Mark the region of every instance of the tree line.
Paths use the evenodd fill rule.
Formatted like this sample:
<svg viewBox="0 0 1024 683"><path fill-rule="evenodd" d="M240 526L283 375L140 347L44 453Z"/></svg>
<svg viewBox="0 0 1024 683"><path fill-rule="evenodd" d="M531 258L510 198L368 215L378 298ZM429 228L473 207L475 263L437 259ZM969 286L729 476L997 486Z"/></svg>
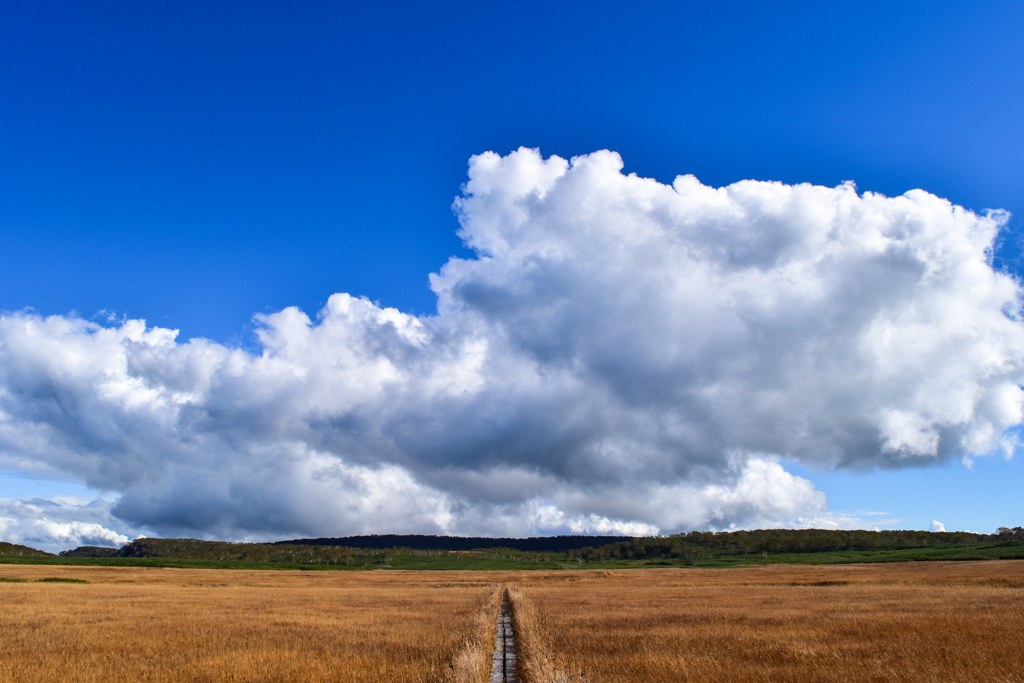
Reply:
<svg viewBox="0 0 1024 683"><path fill-rule="evenodd" d="M940 546L968 546L983 543L1016 543L1024 541L1024 527L1000 527L995 534L893 530L770 529L710 532L696 531L661 537L635 537L563 536L544 539L523 539L385 535L272 543L238 543L189 539L140 538L120 548L83 547L60 553L64 557L170 558L267 563L346 565L390 564L395 554L429 556L467 553L479 559L506 557L514 553L515 559L550 560L561 557L573 562L658 559L695 560L723 555L919 549ZM537 546L563 548L559 551L534 551ZM354 541L353 545L343 545L338 541Z"/></svg>
<svg viewBox="0 0 1024 683"><path fill-rule="evenodd" d="M569 559L587 561L623 559L653 559L657 558L696 559L712 555L780 553L801 553L854 550L898 550L950 545L962 545L1001 541L1006 542L1024 540L1024 531L1019 526L1012 529L1001 527L996 534L979 534L968 532L937 532L902 530L882 530L774 529L727 531L693 531L665 537L649 538L636 538L613 544L568 551Z"/></svg>

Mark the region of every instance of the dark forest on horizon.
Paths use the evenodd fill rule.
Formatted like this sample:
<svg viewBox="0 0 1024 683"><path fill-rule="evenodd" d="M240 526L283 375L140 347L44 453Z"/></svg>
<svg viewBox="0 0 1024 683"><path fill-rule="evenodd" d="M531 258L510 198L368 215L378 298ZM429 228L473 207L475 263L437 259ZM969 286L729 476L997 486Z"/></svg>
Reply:
<svg viewBox="0 0 1024 683"><path fill-rule="evenodd" d="M392 534L294 540L263 543L241 543L193 539L166 539L141 537L119 548L84 546L55 555L21 545L0 542L0 555L22 559L141 561L163 560L307 566L417 566L426 562L447 564L464 560L555 566L560 564L662 562L685 565L754 557L763 560L772 555L780 561L890 561L914 559L990 559L1024 557L1018 546L1024 547L1024 528L1001 527L993 534L899 530L770 529L729 531L699 531L656 537L593 536L571 535L523 538L498 538ZM855 555L825 557L829 553L860 553ZM921 556L919 551L934 551Z"/></svg>

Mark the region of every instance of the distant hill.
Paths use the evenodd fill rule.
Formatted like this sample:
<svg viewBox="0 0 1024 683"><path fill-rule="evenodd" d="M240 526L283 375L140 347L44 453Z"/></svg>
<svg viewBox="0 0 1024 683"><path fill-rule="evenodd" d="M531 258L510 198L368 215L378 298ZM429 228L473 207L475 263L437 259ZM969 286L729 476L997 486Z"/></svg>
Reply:
<svg viewBox="0 0 1024 683"><path fill-rule="evenodd" d="M370 549L408 548L414 550L430 550L463 551L497 548L506 548L527 552L563 552L629 541L637 539L627 536L599 536L565 535L546 537L508 538L384 534L329 538L303 539L280 541L273 545L330 546Z"/></svg>
<svg viewBox="0 0 1024 683"><path fill-rule="evenodd" d="M22 545L4 542L0 542L0 555L36 556L53 556L53 554L40 550Z"/></svg>
<svg viewBox="0 0 1024 683"><path fill-rule="evenodd" d="M120 556L118 548L90 546L80 546L78 548L61 552L59 556L66 557L89 558L116 557Z"/></svg>
<svg viewBox="0 0 1024 683"><path fill-rule="evenodd" d="M813 557L847 552L841 561L888 561L914 559L1004 559L1024 557L1024 528L1001 528L994 534L892 530L765 529L724 532L692 532L663 537L573 536L506 538L390 534L292 540L273 543L240 543L191 539L140 538L118 549L86 546L60 553L62 557L85 561L161 559L287 565L392 566L394 561L407 568L455 568L464 559L493 562L523 562L534 569L546 562L590 563L595 562L656 562L685 565L716 563L726 558L774 557L789 553L788 561L813 561ZM0 554L50 555L24 546L0 543ZM943 548L943 553L922 553L918 551Z"/></svg>
<svg viewBox="0 0 1024 683"><path fill-rule="evenodd" d="M777 529L743 530L727 532L710 532L692 531L688 533L656 538L640 538L593 548L581 548L568 551L571 557L588 561L619 559L651 559L656 558L691 559L717 555L836 552L841 551L890 551L945 546L966 546L986 543L1024 541L1024 530L1001 527L996 534L980 534L969 532L939 532L904 530L881 530Z"/></svg>
<svg viewBox="0 0 1024 683"><path fill-rule="evenodd" d="M264 543L240 543L191 539L163 539L142 537L118 549L87 546L61 552L59 556L69 558L152 558L230 562L313 564L329 565L361 563L364 555L373 555L372 551L354 548L300 545L284 545Z"/></svg>
<svg viewBox="0 0 1024 683"><path fill-rule="evenodd" d="M564 536L517 539L513 538L465 537L415 535L374 535L337 538L305 539L272 543L238 543L192 539L139 538L118 549L84 546L60 553L61 557L78 558L172 558L229 561L317 563L329 564L350 563L354 557L401 549L418 553L426 551L442 552L505 549L528 553L563 553L578 549L636 540L626 536Z"/></svg>

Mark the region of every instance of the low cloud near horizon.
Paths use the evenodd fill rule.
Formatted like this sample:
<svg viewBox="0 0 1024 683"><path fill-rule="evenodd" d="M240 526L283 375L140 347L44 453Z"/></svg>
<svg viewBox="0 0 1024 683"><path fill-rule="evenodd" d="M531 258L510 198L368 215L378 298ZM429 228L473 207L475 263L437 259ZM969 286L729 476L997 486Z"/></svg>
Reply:
<svg viewBox="0 0 1024 683"><path fill-rule="evenodd" d="M838 187L743 181L716 190L685 174L669 185L623 173L621 158L608 150L567 160L523 148L504 157L489 152L470 159L469 180L455 206L463 239L476 258L452 258L429 282L439 301L436 315L415 317L347 294L334 294L314 319L295 307L258 317L257 353L197 338L181 343L174 332L136 319L106 326L72 316L0 315L0 468L76 480L112 495L88 532L111 543L131 530L226 539L268 539L392 532L506 536L572 532L650 534L701 528L849 525L829 510L823 493L779 464L788 458L824 470L911 467L1013 449L1005 431L1021 423L1024 350L1020 284L991 266L991 248L1007 214L978 215L919 189L894 198ZM0 507L0 536L10 541L48 512L10 500ZM72 524L66 504L55 521Z"/></svg>

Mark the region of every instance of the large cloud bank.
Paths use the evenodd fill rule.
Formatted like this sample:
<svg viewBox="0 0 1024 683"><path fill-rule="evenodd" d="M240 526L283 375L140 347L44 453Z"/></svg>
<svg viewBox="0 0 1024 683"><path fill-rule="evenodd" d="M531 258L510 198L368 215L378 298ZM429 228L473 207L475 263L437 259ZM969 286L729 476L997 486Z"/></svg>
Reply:
<svg viewBox="0 0 1024 683"><path fill-rule="evenodd" d="M504 157L489 152L472 158L463 196L455 202L463 239L477 257L451 260L429 280L438 298L437 315L416 317L345 294L335 294L313 320L295 307L258 318L259 353L198 339L177 343L176 332L131 320L109 327L73 317L12 313L0 317L0 467L44 475L58 473L120 496L111 512L125 524L162 533L244 538L383 532L517 534L571 531L656 533L695 527L831 524L824 495L777 463L781 456L828 468L892 467L989 454L1021 419L1024 344L1019 283L990 266L990 250L1005 214L978 215L918 189L894 198L835 187L744 181L717 190L681 175L671 186L623 173L619 155L606 151L567 160L523 149Z"/></svg>
<svg viewBox="0 0 1024 683"><path fill-rule="evenodd" d="M37 498L22 500L0 499L0 540L22 544L47 551L54 552L83 545L106 546L120 546L128 541L129 537L109 527L127 527L123 522L112 517L110 510L111 501L104 496L88 502L71 496L57 496L51 499Z"/></svg>

